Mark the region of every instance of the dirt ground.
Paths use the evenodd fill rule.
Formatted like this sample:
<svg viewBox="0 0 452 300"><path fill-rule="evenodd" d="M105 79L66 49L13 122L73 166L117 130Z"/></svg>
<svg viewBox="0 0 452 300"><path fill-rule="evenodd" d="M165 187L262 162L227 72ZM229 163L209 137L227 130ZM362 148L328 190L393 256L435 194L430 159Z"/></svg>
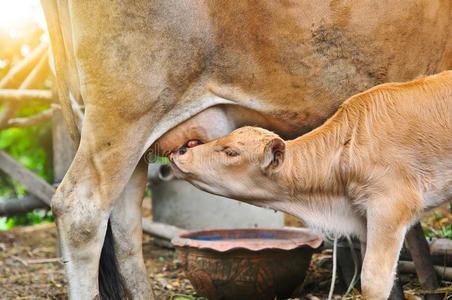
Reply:
<svg viewBox="0 0 452 300"><path fill-rule="evenodd" d="M7 232L0 232L0 299L67 299L66 283L61 262L57 257L56 248L56 230L54 224L44 224L27 227L19 227ZM148 271L157 299L168 299L179 300L198 299L175 256L174 251L156 246L152 238L145 236L143 241L146 264ZM330 284L331 268L331 256L328 251L315 255L303 290L301 299L325 299ZM402 279L405 283L404 287L408 299L422 299L415 296L418 286L413 276L403 275ZM359 295L346 297L348 299L360 299ZM337 291L341 290L337 283ZM339 294L335 299L340 299Z"/></svg>
<svg viewBox="0 0 452 300"><path fill-rule="evenodd" d="M0 299L67 299L66 284L62 263L57 257L56 249L57 237L55 224L43 224L26 227L19 227L7 232L0 232ZM157 299L170 299L177 294L182 293L188 296L194 294L193 288L184 276L174 255L174 251L156 246L150 237L145 236L143 243L147 271L154 270L153 274L149 272L151 280Z"/></svg>

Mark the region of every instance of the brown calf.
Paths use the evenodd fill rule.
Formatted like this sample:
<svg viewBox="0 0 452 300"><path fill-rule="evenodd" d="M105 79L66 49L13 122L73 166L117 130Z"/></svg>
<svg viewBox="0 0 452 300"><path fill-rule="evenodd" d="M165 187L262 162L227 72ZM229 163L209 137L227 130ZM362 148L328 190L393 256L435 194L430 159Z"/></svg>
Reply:
<svg viewBox="0 0 452 300"><path fill-rule="evenodd" d="M379 300L388 298L392 286L397 259L407 229L427 210L452 200L452 70L406 83L394 83L381 85L350 98L340 108L325 124L313 131L294 140L285 141L270 131L253 127L245 127L236 130L227 136L209 143L182 150L171 155L172 164L178 176L209 192L238 199L252 204L280 210L303 219L310 227L335 234L358 236L365 246L365 255L362 273L363 293L367 299Z"/></svg>

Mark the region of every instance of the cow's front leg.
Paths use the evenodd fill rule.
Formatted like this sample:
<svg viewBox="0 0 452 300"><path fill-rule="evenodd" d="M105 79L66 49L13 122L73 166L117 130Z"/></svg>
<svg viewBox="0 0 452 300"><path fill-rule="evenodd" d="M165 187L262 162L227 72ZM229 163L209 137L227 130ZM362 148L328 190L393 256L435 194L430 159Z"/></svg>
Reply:
<svg viewBox="0 0 452 300"><path fill-rule="evenodd" d="M404 239L407 230L413 217L414 210L410 207L405 206L402 201L408 200L404 199L399 202L394 197L390 200L385 198L368 201L371 203L367 210L367 234L366 249L361 277L362 290L365 299L374 300L383 300L388 299L393 285L397 262ZM416 199L414 201L408 204L416 204Z"/></svg>
<svg viewBox="0 0 452 300"><path fill-rule="evenodd" d="M141 208L144 192L147 180L147 164L142 160L136 169L131 179L122 193L119 199L116 200L111 216L111 222L113 233L115 250L120 272L124 281L130 297L133 299L148 299L152 298L152 293L147 276L142 253L142 233L141 218L142 220Z"/></svg>

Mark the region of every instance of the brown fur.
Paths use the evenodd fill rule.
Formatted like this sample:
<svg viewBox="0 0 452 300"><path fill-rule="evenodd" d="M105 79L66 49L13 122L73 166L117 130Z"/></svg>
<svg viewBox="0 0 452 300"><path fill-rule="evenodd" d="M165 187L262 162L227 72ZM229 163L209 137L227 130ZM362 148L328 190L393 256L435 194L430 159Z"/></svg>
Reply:
<svg viewBox="0 0 452 300"><path fill-rule="evenodd" d="M406 83L383 84L348 99L326 123L309 133L294 140L284 142L275 134L263 129L251 127L240 128L224 138L189 149L186 153L172 155L174 169L179 176L210 192L231 197L257 205L279 209L303 219L313 227L338 234L356 235L367 245L362 274L363 292L367 299L386 299L391 289L396 262L406 231L420 216L426 210L452 200L452 70Z"/></svg>

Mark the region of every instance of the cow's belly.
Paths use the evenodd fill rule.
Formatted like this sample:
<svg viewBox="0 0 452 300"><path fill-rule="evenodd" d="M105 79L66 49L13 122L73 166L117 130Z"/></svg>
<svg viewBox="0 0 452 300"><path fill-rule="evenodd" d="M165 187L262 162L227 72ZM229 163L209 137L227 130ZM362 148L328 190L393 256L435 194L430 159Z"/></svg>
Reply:
<svg viewBox="0 0 452 300"><path fill-rule="evenodd" d="M347 13L344 21L336 17L336 6L330 14L330 1L322 1L319 7L300 1L290 9L276 1L263 2L259 5L239 5L214 1L211 6L193 9L197 12L209 11L205 18L197 17L196 22L177 22L166 36L177 37L157 44L168 47L167 54L175 59L164 68L156 63L150 66L148 72L153 75L151 91L168 91L161 94L150 95L146 98L159 100L148 104L157 107L187 108L204 101L200 95L214 95L238 104L207 109L202 105L193 110L193 116L183 123L173 117L186 112L173 110L171 116L163 109L153 119L165 125L146 143L145 148L153 143L158 153L162 154L176 149L188 141L194 139L206 141L220 137L243 125L257 125L277 132L285 137L297 135L319 125L334 112L342 102L352 95L384 82L409 80L421 74L435 73L440 69L444 51L448 35L449 15L442 12L450 8L447 2L431 9L439 15L433 16L427 15L427 5L418 5L416 1L403 1L403 13L396 12L389 14L385 6L390 6L392 2L386 1L377 9L370 0L360 5L341 5L340 9ZM166 60L161 49L157 49L150 55ZM141 52L149 52L155 46L151 44ZM432 28L428 30L419 30L420 19L424 28ZM172 78L159 84L160 78ZM247 16L247 24L243 25L243 16ZM371 18L367 17L369 11L375 12ZM144 61L135 70L147 65ZM203 44L192 43L199 39ZM183 14L184 19L192 14ZM197 24L190 27L186 24Z"/></svg>
<svg viewBox="0 0 452 300"><path fill-rule="evenodd" d="M152 145L153 152L161 155L165 155L177 149L191 140L197 140L203 143L213 140L226 135L237 128L248 125L262 127L276 132L284 137L291 137L299 134L299 126L293 126L289 120L282 120L273 116L258 112L254 110L236 105L218 105L207 108L191 118L168 131Z"/></svg>

